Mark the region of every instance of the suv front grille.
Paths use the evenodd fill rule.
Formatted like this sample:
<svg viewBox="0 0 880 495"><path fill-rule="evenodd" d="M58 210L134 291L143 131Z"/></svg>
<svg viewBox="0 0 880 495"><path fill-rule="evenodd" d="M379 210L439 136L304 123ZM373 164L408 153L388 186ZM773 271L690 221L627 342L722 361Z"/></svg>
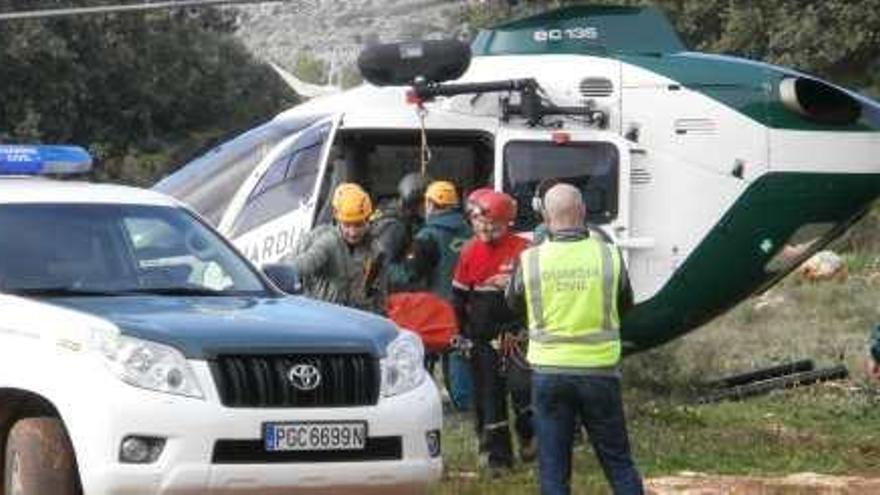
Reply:
<svg viewBox="0 0 880 495"><path fill-rule="evenodd" d="M283 355L220 355L210 364L222 404L228 407L249 407L266 408L351 407L377 404L380 381L380 371L377 359L367 354L289 354ZM290 377L292 369L298 365L311 365L320 372L320 383L312 390L301 390L296 387Z"/></svg>

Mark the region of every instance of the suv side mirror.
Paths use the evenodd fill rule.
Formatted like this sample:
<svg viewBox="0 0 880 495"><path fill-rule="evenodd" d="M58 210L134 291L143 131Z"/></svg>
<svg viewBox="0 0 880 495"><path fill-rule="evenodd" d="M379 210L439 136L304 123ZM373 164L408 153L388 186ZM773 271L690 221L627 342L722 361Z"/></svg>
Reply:
<svg viewBox="0 0 880 495"><path fill-rule="evenodd" d="M303 287L299 276L296 270L287 264L279 263L272 263L263 266L263 273L281 290L289 294L298 295L303 293Z"/></svg>

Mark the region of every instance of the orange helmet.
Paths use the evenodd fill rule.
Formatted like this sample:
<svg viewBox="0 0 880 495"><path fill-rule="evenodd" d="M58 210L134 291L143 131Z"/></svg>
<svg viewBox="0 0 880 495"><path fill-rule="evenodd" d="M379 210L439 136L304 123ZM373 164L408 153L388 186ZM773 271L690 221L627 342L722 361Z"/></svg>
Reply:
<svg viewBox="0 0 880 495"><path fill-rule="evenodd" d="M517 209L515 200L507 194L493 190L482 193L474 199L474 204L486 218L494 223L510 224L515 218Z"/></svg>
<svg viewBox="0 0 880 495"><path fill-rule="evenodd" d="M332 203L335 219L340 222L347 223L362 222L367 220L371 215L373 210L371 200L369 196L358 184L352 183L344 183L337 186L333 196Z"/></svg>
<svg viewBox="0 0 880 495"><path fill-rule="evenodd" d="M454 206L458 204L459 198L455 186L451 182L445 181L435 181L430 184L426 190L425 194L425 198L435 204L442 207Z"/></svg>

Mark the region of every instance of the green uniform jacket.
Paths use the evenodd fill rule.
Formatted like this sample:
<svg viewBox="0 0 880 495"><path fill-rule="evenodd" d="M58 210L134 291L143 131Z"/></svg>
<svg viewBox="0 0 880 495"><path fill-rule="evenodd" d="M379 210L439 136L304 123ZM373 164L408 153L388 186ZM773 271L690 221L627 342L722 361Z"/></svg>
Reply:
<svg viewBox="0 0 880 495"><path fill-rule="evenodd" d="M375 213L371 219L371 230L376 248L382 253L387 263L397 263L403 260L422 222L418 216L408 216L403 214L398 206L386 206Z"/></svg>
<svg viewBox="0 0 880 495"><path fill-rule="evenodd" d="M296 247L292 256L286 260L296 271L302 281L305 294L312 298L374 312L383 313L384 295L379 281L365 288L366 267L375 260L375 250L369 233L363 242L355 246L348 246L336 225L321 225L304 235Z"/></svg>
<svg viewBox="0 0 880 495"><path fill-rule="evenodd" d="M463 215L459 210L449 210L430 215L426 220L425 224L416 234L412 253L404 262L393 264L389 270L389 281L393 291L416 290L427 290L447 300L452 300L452 275L462 247L467 240L472 236L472 232Z"/></svg>

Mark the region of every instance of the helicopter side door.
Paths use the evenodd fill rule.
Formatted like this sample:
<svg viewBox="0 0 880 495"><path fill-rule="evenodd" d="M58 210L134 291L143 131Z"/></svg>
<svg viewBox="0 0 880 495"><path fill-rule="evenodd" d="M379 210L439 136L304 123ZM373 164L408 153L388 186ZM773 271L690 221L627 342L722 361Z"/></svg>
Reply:
<svg viewBox="0 0 880 495"><path fill-rule="evenodd" d="M532 231L542 220L534 199L536 189L541 180L558 179L578 187L582 192L587 212L587 222L591 228L623 248L625 259L633 240L629 238L630 214L630 146L616 134L600 131L557 131L530 129L501 129L496 137L496 188L509 193L517 200L518 206L515 229L519 231Z"/></svg>
<svg viewBox="0 0 880 495"><path fill-rule="evenodd" d="M320 179L324 173L333 140L342 119L342 114L324 117L280 142L264 159L238 190L220 224L219 230L233 241L246 257L258 265L277 261L291 253L301 235L311 228L319 192Z"/></svg>

